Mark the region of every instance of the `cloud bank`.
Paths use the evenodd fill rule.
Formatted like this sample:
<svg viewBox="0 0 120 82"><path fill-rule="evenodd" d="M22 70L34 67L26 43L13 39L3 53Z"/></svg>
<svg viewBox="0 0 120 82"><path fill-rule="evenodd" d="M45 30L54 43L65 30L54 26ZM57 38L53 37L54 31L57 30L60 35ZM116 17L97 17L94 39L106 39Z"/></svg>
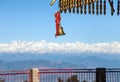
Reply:
<svg viewBox="0 0 120 82"><path fill-rule="evenodd" d="M77 42L72 43L68 42L62 43L48 42L43 40L41 41L29 41L31 42L23 41L14 41L7 43L0 43L0 53L34 53L38 54L51 53L87 53L85 52L90 53L100 53L115 54L120 54L120 42L103 43L87 44L89 43Z"/></svg>

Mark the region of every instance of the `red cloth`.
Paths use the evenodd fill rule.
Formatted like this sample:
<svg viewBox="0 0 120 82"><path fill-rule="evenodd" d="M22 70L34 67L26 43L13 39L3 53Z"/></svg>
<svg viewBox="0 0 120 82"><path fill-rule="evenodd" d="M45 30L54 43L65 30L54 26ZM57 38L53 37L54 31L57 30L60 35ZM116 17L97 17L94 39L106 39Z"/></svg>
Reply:
<svg viewBox="0 0 120 82"><path fill-rule="evenodd" d="M59 28L61 19L60 12L59 10L58 12L54 14L55 18L56 28L56 32L55 36L58 36L59 34Z"/></svg>

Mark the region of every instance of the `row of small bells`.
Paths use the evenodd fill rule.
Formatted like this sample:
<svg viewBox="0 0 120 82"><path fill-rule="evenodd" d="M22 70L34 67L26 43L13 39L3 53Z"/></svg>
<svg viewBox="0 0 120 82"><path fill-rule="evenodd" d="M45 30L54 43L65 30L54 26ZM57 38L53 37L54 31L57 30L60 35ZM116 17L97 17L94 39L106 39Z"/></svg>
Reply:
<svg viewBox="0 0 120 82"><path fill-rule="evenodd" d="M104 2L102 5L102 0L99 0L95 1L96 0L86 0L88 1L85 0L84 5L82 5L82 2L81 4L77 2L80 1L83 1L81 0L75 0L77 1L76 3L78 4L73 3L75 4L70 5L70 2L67 2L67 4L62 2L62 0L60 0L59 7L60 5L60 12L62 13L63 10L66 14L67 8L69 11L69 13L71 13L71 9L73 9L73 13L75 13L75 6L76 8L76 12L79 13L79 8L80 10L81 15L83 12L83 6L84 6L84 14L88 13L87 12L87 5L88 7L88 12L90 15L92 11L92 14L95 14L95 2L96 4L96 14L98 15L100 11L100 15L102 15L102 12L105 16L106 14L106 0L104 0ZM60 36L65 35L64 30L63 32L63 28L60 24L59 27L58 31L56 31L57 35L54 36ZM111 8L111 14L112 16L115 11L113 5L113 1L108 0ZM117 15L119 15L120 13L120 1L118 0L117 11ZM76 1L74 0L63 0L66 1ZM100 4L99 3L99 1L100 1ZM99 6L99 5L100 5L100 8ZM91 8L92 6L92 10Z"/></svg>
<svg viewBox="0 0 120 82"><path fill-rule="evenodd" d="M85 15L87 12L87 7L88 9L88 13L90 14L92 14L90 13L95 14L95 6L96 8L96 15L100 14L101 16L102 14L106 15L106 0L102 1L103 0L59 0L59 5L61 13L64 11L66 13L68 9L69 13L71 13L71 10L74 14L76 10L76 14L77 13L83 14L83 11ZM114 6L113 0L112 1L108 0L109 4L111 8L111 15L113 15L115 11ZM118 0L117 5L117 15L119 15L120 13L120 1Z"/></svg>

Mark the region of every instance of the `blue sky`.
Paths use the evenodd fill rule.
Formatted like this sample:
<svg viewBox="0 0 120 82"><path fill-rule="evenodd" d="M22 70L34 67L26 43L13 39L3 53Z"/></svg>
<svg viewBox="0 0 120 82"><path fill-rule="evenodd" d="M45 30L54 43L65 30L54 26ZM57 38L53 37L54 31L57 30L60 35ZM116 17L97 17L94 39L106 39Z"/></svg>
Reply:
<svg viewBox="0 0 120 82"><path fill-rule="evenodd" d="M0 0L0 43L4 43L14 41L19 41L17 40L24 41L37 41L44 40L50 42L61 42L59 43L66 42L76 42L78 41L88 43L95 43L108 42L112 42L116 41L119 42L120 40L120 21L120 16L118 16L117 17L116 12L114 16L111 16L109 11L111 7L107 6L107 9L108 11L106 16L102 15L97 15L99 16L93 15L89 15L71 14L67 13L67 14L62 13L61 16L62 17L61 24L63 27L66 34L65 36L60 36L62 37L55 38L55 22L54 13L58 11L58 0L57 1L52 7L49 5L51 1L52 0ZM115 2L116 5L116 0L114 0Z"/></svg>

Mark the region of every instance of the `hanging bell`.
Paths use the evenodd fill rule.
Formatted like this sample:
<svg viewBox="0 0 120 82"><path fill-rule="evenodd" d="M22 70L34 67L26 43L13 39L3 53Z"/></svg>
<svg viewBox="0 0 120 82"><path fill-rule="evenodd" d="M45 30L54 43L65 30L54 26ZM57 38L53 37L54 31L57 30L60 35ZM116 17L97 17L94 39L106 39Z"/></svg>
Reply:
<svg viewBox="0 0 120 82"><path fill-rule="evenodd" d="M66 0L62 0L64 1L63 4L64 13L66 13L67 10L66 5Z"/></svg>
<svg viewBox="0 0 120 82"><path fill-rule="evenodd" d="M84 5L84 13L86 16L86 8L87 4L86 0L85 0Z"/></svg>
<svg viewBox="0 0 120 82"><path fill-rule="evenodd" d="M111 14L113 17L114 10L113 5L113 1L111 1L111 8L112 6L111 10Z"/></svg>
<svg viewBox="0 0 120 82"><path fill-rule="evenodd" d="M73 13L75 13L75 0L73 0Z"/></svg>
<svg viewBox="0 0 120 82"><path fill-rule="evenodd" d="M81 4L80 9L80 14L83 14L83 2L84 1L80 0L80 6Z"/></svg>
<svg viewBox="0 0 120 82"><path fill-rule="evenodd" d="M79 12L79 4L78 0L76 0L76 9L77 15Z"/></svg>
<svg viewBox="0 0 120 82"><path fill-rule="evenodd" d="M120 1L118 0L117 11L117 15L119 15L120 13Z"/></svg>
<svg viewBox="0 0 120 82"><path fill-rule="evenodd" d="M118 7L119 10L119 14L120 12L120 0L119 1L119 9Z"/></svg>
<svg viewBox="0 0 120 82"><path fill-rule="evenodd" d="M65 35L64 30L63 32L63 27L59 26L59 27L58 31L57 29L56 32L55 36L60 36Z"/></svg>
<svg viewBox="0 0 120 82"><path fill-rule="evenodd" d="M82 5L82 0L79 0L79 7L83 6Z"/></svg>
<svg viewBox="0 0 120 82"><path fill-rule="evenodd" d="M92 13L94 16L94 10L95 12L94 7L94 3L92 3Z"/></svg>
<svg viewBox="0 0 120 82"><path fill-rule="evenodd" d="M104 0L104 15L106 15L106 0Z"/></svg>
<svg viewBox="0 0 120 82"><path fill-rule="evenodd" d="M100 15L102 15L102 0L100 0Z"/></svg>
<svg viewBox="0 0 120 82"><path fill-rule="evenodd" d="M98 9L99 11L98 5L98 1L100 0L97 0L96 3L96 13L98 16Z"/></svg>
<svg viewBox="0 0 120 82"><path fill-rule="evenodd" d="M111 13L112 17L115 11L113 4L114 4L113 1L114 0L110 1L112 0L108 0L109 2L109 4L111 8Z"/></svg>
<svg viewBox="0 0 120 82"><path fill-rule="evenodd" d="M61 14L63 11L62 0L59 0L59 5Z"/></svg>
<svg viewBox="0 0 120 82"><path fill-rule="evenodd" d="M68 0L68 5L69 13L71 13L71 0Z"/></svg>
<svg viewBox="0 0 120 82"><path fill-rule="evenodd" d="M91 14L91 7L90 0L88 0L88 4L89 2L88 7L88 13Z"/></svg>
<svg viewBox="0 0 120 82"><path fill-rule="evenodd" d="M120 0L118 1L119 3L119 9L118 7L119 10L118 11L120 15Z"/></svg>

